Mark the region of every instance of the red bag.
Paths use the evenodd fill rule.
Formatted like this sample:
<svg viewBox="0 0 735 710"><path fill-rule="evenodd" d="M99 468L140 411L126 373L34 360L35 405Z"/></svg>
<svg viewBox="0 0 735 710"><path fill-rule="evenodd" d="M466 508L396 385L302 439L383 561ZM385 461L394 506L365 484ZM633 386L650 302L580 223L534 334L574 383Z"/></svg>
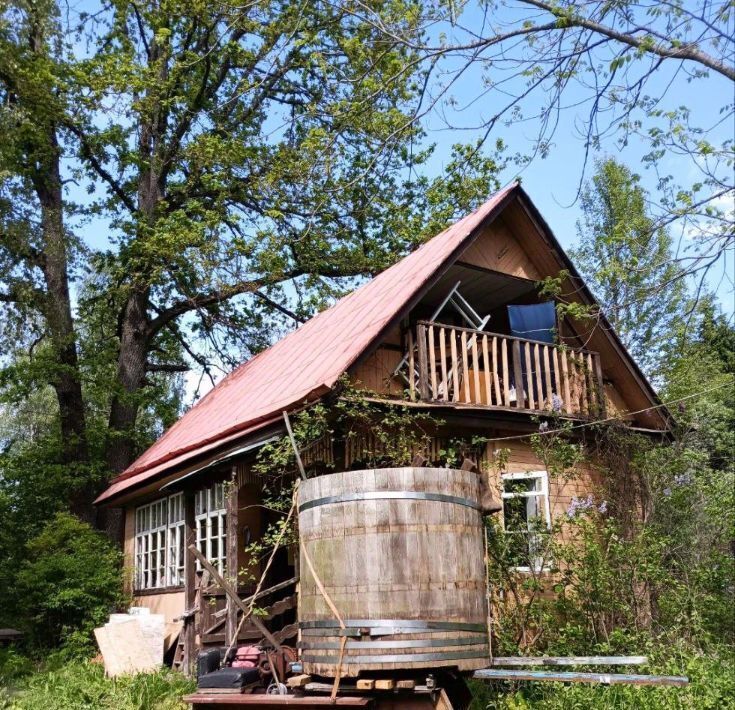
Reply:
<svg viewBox="0 0 735 710"><path fill-rule="evenodd" d="M261 653L259 646L243 646L237 648L235 658L232 663L232 668L254 668L258 667Z"/></svg>

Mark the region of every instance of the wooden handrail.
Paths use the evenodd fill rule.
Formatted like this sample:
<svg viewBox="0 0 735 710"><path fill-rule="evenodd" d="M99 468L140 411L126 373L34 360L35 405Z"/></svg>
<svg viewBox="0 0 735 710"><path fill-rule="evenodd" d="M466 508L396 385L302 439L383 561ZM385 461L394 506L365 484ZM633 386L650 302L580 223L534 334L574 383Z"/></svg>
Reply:
<svg viewBox="0 0 735 710"><path fill-rule="evenodd" d="M599 353L535 340L427 321L417 321L415 342L418 358L416 390L420 400L475 405L532 412L547 412L553 410L566 415L589 418L605 413L604 387Z"/></svg>
<svg viewBox="0 0 735 710"><path fill-rule="evenodd" d="M596 351L573 347L564 343L552 343L505 334L484 330L477 330L470 328L441 323L436 321L430 321L420 320L415 323L419 325L439 327L447 329L475 334L482 334L495 337L527 343L549 346L574 352L597 355Z"/></svg>

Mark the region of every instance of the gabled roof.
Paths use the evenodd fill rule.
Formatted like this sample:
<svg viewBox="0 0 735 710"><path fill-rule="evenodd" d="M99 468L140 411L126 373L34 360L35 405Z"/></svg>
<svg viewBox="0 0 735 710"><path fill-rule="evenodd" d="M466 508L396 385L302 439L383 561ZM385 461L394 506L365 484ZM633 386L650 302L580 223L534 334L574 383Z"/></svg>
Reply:
<svg viewBox="0 0 735 710"><path fill-rule="evenodd" d="M594 299L540 214L518 183L513 183L492 196L486 203L326 310L318 314L269 348L234 370L188 411L107 488L95 503L108 503L125 492L191 465L196 458L225 446L281 420L283 410L289 410L325 395L357 359L377 343L386 329L404 315L457 258L479 233L479 227L492 221L513 200L518 198L536 221L560 268L569 271L579 285L579 293L589 305ZM657 395L603 317L604 337L624 363L648 402L658 405Z"/></svg>
<svg viewBox="0 0 735 710"><path fill-rule="evenodd" d="M173 425L99 496L95 503L105 502L127 489L176 466L181 466L195 456L280 418L282 411L325 394L351 365L379 336L396 315L402 311L442 267L461 251L477 227L492 215L520 186L513 183L492 196L486 203L326 310L318 314L269 348L237 368L220 382Z"/></svg>

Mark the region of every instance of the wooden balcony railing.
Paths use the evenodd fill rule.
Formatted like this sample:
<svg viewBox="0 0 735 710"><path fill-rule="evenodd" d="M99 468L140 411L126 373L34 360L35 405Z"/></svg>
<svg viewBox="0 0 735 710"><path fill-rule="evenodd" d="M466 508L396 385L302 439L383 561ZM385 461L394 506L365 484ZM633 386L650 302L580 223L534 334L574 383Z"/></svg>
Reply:
<svg viewBox="0 0 735 710"><path fill-rule="evenodd" d="M593 352L497 334L428 322L418 322L416 333L416 344L409 343L408 371L413 374L409 379L411 395L425 401L460 403L489 407L536 412L554 411L562 415L587 418L604 414L604 395L599 355Z"/></svg>

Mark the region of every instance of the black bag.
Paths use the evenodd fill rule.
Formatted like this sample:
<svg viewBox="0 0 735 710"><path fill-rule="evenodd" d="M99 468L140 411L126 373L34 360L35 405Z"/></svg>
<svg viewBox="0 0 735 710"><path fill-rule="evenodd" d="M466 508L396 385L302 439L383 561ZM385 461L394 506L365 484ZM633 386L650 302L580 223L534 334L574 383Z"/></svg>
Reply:
<svg viewBox="0 0 735 710"><path fill-rule="evenodd" d="M221 652L219 648L214 648L199 652L197 658L197 677L199 677L217 670L220 668L221 660Z"/></svg>
<svg viewBox="0 0 735 710"><path fill-rule="evenodd" d="M208 689L217 688L239 690L260 680L260 674L258 668L233 668L227 667L202 675L198 679L198 689Z"/></svg>

